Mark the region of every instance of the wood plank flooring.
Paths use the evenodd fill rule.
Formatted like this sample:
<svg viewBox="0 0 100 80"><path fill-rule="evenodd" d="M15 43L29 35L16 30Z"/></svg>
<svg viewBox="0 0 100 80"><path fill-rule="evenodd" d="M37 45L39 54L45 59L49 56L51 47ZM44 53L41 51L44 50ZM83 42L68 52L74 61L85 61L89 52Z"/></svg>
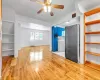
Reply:
<svg viewBox="0 0 100 80"><path fill-rule="evenodd" d="M11 57L3 57L3 61L2 76L2 80L100 80L100 65L96 65L88 63L84 64L86 65L81 65L73 62L55 54L53 54L49 51L49 47L47 46L40 46L36 47L29 47L23 48L23 49L19 51L19 54L17 59L15 59Z"/></svg>

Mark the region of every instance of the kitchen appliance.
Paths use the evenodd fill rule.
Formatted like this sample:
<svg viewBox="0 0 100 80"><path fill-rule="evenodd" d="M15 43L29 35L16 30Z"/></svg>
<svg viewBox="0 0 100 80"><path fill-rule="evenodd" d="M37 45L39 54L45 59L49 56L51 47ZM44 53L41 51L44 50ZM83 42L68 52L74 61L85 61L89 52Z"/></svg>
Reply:
<svg viewBox="0 0 100 80"><path fill-rule="evenodd" d="M67 26L65 28L65 57L68 59L77 63L79 63L80 55L80 32L79 25L77 24L69 26Z"/></svg>

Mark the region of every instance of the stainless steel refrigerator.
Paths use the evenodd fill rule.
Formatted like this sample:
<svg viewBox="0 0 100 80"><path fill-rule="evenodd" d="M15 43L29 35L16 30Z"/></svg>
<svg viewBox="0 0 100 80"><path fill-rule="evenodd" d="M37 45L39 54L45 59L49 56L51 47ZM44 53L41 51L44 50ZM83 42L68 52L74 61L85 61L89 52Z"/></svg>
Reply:
<svg viewBox="0 0 100 80"><path fill-rule="evenodd" d="M80 31L79 26L77 23L76 25L68 26L65 27L65 57L68 59L77 63L79 63L80 55L80 48L79 50L80 46Z"/></svg>

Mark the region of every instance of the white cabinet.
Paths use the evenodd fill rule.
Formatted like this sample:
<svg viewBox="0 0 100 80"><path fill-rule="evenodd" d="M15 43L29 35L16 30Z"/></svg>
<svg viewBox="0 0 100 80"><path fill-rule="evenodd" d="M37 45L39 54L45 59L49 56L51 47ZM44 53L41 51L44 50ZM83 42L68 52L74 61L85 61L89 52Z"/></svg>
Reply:
<svg viewBox="0 0 100 80"><path fill-rule="evenodd" d="M58 36L58 52L65 52L65 37L64 36L60 36L59 38Z"/></svg>

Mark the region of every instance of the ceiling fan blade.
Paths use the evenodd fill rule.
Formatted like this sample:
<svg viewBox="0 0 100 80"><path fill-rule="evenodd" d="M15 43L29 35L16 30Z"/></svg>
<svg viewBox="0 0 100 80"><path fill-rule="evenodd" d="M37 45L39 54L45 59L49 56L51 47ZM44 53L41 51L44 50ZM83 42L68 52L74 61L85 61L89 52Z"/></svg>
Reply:
<svg viewBox="0 0 100 80"><path fill-rule="evenodd" d="M42 8L36 13L39 14L45 9Z"/></svg>
<svg viewBox="0 0 100 80"><path fill-rule="evenodd" d="M44 5L44 3L38 0L29 0L35 2L36 2L40 4Z"/></svg>
<svg viewBox="0 0 100 80"><path fill-rule="evenodd" d="M52 12L49 13L51 14L49 15L54 16L54 13Z"/></svg>
<svg viewBox="0 0 100 80"><path fill-rule="evenodd" d="M64 9L64 5L62 5L52 4L52 7L55 8L60 9Z"/></svg>
<svg viewBox="0 0 100 80"><path fill-rule="evenodd" d="M44 0L44 3L49 4L51 4L52 0Z"/></svg>
<svg viewBox="0 0 100 80"><path fill-rule="evenodd" d="M48 3L48 0L44 0L44 3Z"/></svg>

